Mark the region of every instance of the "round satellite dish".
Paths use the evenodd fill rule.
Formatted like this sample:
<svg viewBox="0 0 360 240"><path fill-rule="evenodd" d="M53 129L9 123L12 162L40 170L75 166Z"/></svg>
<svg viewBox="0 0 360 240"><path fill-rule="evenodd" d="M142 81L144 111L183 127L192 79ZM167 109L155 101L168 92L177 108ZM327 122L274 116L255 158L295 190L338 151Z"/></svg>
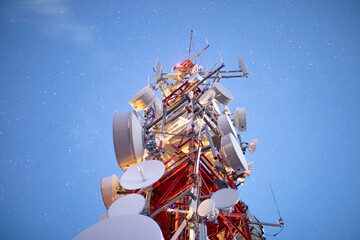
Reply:
<svg viewBox="0 0 360 240"><path fill-rule="evenodd" d="M114 147L117 160L118 164L121 169L125 170L135 164L142 159L144 152L145 148L144 143L144 139L142 126L136 115L135 111L130 111L132 112L115 113L113 121L113 135Z"/></svg>
<svg viewBox="0 0 360 240"><path fill-rule="evenodd" d="M221 151L223 155L225 158L225 163L230 167L236 172L238 173L249 170L248 169L247 162L239 144L238 143L236 139L232 133L229 133L221 138Z"/></svg>
<svg viewBox="0 0 360 240"><path fill-rule="evenodd" d="M199 206L197 211L200 217L205 218L211 221L215 220L217 218L219 210L215 208L215 201L211 199L206 199L208 200L204 200Z"/></svg>
<svg viewBox="0 0 360 240"><path fill-rule="evenodd" d="M121 196L116 192L121 188L119 178L115 175L113 175L109 177L102 178L100 182L101 193L104 204L106 208L107 210L113 202Z"/></svg>
<svg viewBox="0 0 360 240"><path fill-rule="evenodd" d="M232 133L237 139L237 134L235 129L228 115L226 114L219 116L217 121L218 125L218 134L219 132L220 136L224 136L230 133Z"/></svg>
<svg viewBox="0 0 360 240"><path fill-rule="evenodd" d="M215 98L216 94L214 90L210 89L208 90L199 98L199 102L201 105L205 105L209 103Z"/></svg>
<svg viewBox="0 0 360 240"><path fill-rule="evenodd" d="M239 195L237 191L237 190L229 188L225 188L217 191L211 196L211 201L212 199L215 203L215 207L224 212L232 212L234 206L239 200Z"/></svg>
<svg viewBox="0 0 360 240"><path fill-rule="evenodd" d="M129 102L132 107L133 107L135 111L140 111L148 108L153 104L154 100L155 94L149 86L147 86L141 90L132 97Z"/></svg>
<svg viewBox="0 0 360 240"><path fill-rule="evenodd" d="M130 190L143 188L147 187L151 185L160 179L165 171L165 165L161 161L153 160L149 160L137 164L133 166L123 173L120 179L120 185L126 189L130 189Z"/></svg>
<svg viewBox="0 0 360 240"><path fill-rule="evenodd" d="M247 147L249 150L250 154L252 154L255 150L257 146L258 142L258 139L255 139L251 140L249 143L248 141Z"/></svg>
<svg viewBox="0 0 360 240"><path fill-rule="evenodd" d="M226 106L230 103L233 99L234 98L232 94L226 87L219 83L215 83L211 89L213 89L215 92L216 93L215 100L219 103Z"/></svg>
<svg viewBox="0 0 360 240"><path fill-rule="evenodd" d="M113 240L124 239L129 240L150 239L159 240L163 239L162 233L160 228L156 222L152 218L142 215L136 214L138 215L123 215L111 218L106 219L95 224L82 232L75 237L74 240Z"/></svg>
<svg viewBox="0 0 360 240"><path fill-rule="evenodd" d="M139 214L143 209L145 205L145 197L139 194L128 194L119 198L111 204L108 210L108 217L115 217L120 215L135 214Z"/></svg>
<svg viewBox="0 0 360 240"><path fill-rule="evenodd" d="M155 117L157 118L162 115L163 111L163 105L162 101L159 97L155 96L154 103L154 107Z"/></svg>
<svg viewBox="0 0 360 240"><path fill-rule="evenodd" d="M212 102L213 109L218 116L219 114L220 116L221 112L218 105L215 100L210 101Z"/></svg>
<svg viewBox="0 0 360 240"><path fill-rule="evenodd" d="M233 116L234 125L238 131L243 132L247 131L246 130L246 108L236 108L236 110Z"/></svg>

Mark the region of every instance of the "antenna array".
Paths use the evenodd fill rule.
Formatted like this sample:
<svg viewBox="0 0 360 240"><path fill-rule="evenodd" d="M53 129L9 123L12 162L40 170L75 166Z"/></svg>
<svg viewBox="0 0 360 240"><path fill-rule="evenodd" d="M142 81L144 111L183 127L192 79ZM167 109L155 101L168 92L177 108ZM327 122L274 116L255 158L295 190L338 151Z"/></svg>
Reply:
<svg viewBox="0 0 360 240"><path fill-rule="evenodd" d="M132 220L133 224L133 239L141 239L142 234L147 231L156 239L241 239L252 240L252 235L262 239L264 232L254 232L250 229L248 219L250 213L246 204L240 200L237 190L244 182L251 172L252 162L248 163L245 158L246 150L249 145L251 154L256 148L257 140L243 143L237 131L246 132L246 115L245 108L237 108L233 116L227 106L234 98L230 90L218 82L222 79L247 77L248 73L242 58L238 59L241 70L223 71L224 64L211 71L202 71L202 67L193 61L207 49L208 45L192 59L188 59L173 68L174 72L164 74L161 61L154 66L155 81L134 95L129 102L134 111L114 114L113 135L116 158L120 168L125 171L119 180L115 175L101 180L101 191L108 213L105 219L78 235L75 239L84 239L97 231L109 230L110 225L123 224L130 228ZM144 225L149 222L158 226L151 229ZM122 232L116 232L120 237ZM219 109L226 107L223 112ZM126 234L131 230L125 229ZM109 225L104 227L107 221Z"/></svg>

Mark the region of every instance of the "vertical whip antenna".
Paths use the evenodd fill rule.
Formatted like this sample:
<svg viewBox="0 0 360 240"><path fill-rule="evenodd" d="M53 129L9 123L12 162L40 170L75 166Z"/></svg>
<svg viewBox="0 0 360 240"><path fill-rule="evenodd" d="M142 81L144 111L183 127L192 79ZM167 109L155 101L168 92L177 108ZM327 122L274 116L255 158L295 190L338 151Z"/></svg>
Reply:
<svg viewBox="0 0 360 240"><path fill-rule="evenodd" d="M275 197L271 183L269 179L268 177L268 179L269 185L271 190L274 201L277 209L278 214L280 219L278 220L282 222L282 218L279 210L277 202Z"/></svg>
<svg viewBox="0 0 360 240"><path fill-rule="evenodd" d="M193 31L191 28L191 34L189 47L189 51L187 60L189 60L190 59L191 47L193 39L192 40Z"/></svg>

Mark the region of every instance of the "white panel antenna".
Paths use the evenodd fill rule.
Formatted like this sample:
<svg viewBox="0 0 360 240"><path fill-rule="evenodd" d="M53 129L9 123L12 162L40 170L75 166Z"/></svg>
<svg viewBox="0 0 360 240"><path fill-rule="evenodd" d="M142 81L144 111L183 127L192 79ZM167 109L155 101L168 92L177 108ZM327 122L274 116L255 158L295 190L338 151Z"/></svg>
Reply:
<svg viewBox="0 0 360 240"><path fill-rule="evenodd" d="M162 73L162 63L160 62L158 62L155 69L155 78L157 78L157 79L161 77Z"/></svg>
<svg viewBox="0 0 360 240"><path fill-rule="evenodd" d="M244 75L248 75L248 72L244 62L242 58L240 57L238 58L239 66Z"/></svg>
<svg viewBox="0 0 360 240"><path fill-rule="evenodd" d="M154 107L155 117L157 118L161 116L163 112L163 105L162 101L159 97L155 96L154 101Z"/></svg>

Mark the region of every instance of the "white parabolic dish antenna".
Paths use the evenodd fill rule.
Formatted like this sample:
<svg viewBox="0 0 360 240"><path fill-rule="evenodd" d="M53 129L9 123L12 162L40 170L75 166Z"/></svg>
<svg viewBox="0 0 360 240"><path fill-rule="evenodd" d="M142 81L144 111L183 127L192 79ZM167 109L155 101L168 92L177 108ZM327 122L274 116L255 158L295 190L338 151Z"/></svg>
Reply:
<svg viewBox="0 0 360 240"><path fill-rule="evenodd" d="M141 90L132 97L129 102L132 107L133 107L135 111L140 111L148 108L153 104L154 100L155 94L151 89L149 86L147 86Z"/></svg>
<svg viewBox="0 0 360 240"><path fill-rule="evenodd" d="M220 136L224 136L230 133L232 133L237 139L237 134L233 125L228 115L226 114L219 116L218 119L218 131L220 135Z"/></svg>
<svg viewBox="0 0 360 240"><path fill-rule="evenodd" d="M217 191L211 196L211 198L215 203L215 207L220 209L221 210L226 210L233 207L239 200L239 195L237 191L237 190L229 188L225 188Z"/></svg>
<svg viewBox="0 0 360 240"><path fill-rule="evenodd" d="M159 240L163 239L162 233L160 228L154 220L149 217L142 215L136 214L138 215L123 215L111 218L109 218L99 222L85 230L75 237L74 240L114 240L123 239L129 240L150 239Z"/></svg>
<svg viewBox="0 0 360 240"><path fill-rule="evenodd" d="M120 179L120 185L126 189L134 190L147 187L151 185L157 181L161 178L165 171L165 165L161 161L153 160L149 160L137 164L133 166L123 173Z"/></svg>
<svg viewBox="0 0 360 240"><path fill-rule="evenodd" d="M219 83L215 83L211 89L213 89L215 92L216 93L215 100L219 103L226 106L234 99L233 95L230 90L229 91L226 87Z"/></svg>
<svg viewBox="0 0 360 240"><path fill-rule="evenodd" d="M130 167L135 164L142 159L145 150L143 132L142 126L134 111L129 111L131 112L115 113L113 120L113 137L115 153L119 167L124 170L128 169Z"/></svg>
<svg viewBox="0 0 360 240"><path fill-rule="evenodd" d="M121 197L112 203L109 208L107 214L109 218L114 217L121 215L134 214L139 214L143 209L145 205L145 199L143 195L137 194L133 193L135 194L128 194Z"/></svg>
<svg viewBox="0 0 360 240"><path fill-rule="evenodd" d="M229 167L233 168L237 173L248 170L248 166L244 155L242 151L240 146L235 138L232 133L229 133L221 138L221 151L224 156L226 161L225 162L228 166Z"/></svg>
<svg viewBox="0 0 360 240"><path fill-rule="evenodd" d="M200 217L207 217L205 218L212 217L210 216L216 214L215 203L215 201L211 199L207 199L200 203L200 204L198 208L198 213Z"/></svg>
<svg viewBox="0 0 360 240"><path fill-rule="evenodd" d="M233 117L234 125L237 129L237 130L241 132L245 132L246 130L246 108L236 108L236 110Z"/></svg>
<svg viewBox="0 0 360 240"><path fill-rule="evenodd" d="M120 197L117 192L120 187L120 182L119 178L115 175L111 175L113 176L103 178L101 179L100 184L101 193L105 207L106 207L107 210L113 202Z"/></svg>

